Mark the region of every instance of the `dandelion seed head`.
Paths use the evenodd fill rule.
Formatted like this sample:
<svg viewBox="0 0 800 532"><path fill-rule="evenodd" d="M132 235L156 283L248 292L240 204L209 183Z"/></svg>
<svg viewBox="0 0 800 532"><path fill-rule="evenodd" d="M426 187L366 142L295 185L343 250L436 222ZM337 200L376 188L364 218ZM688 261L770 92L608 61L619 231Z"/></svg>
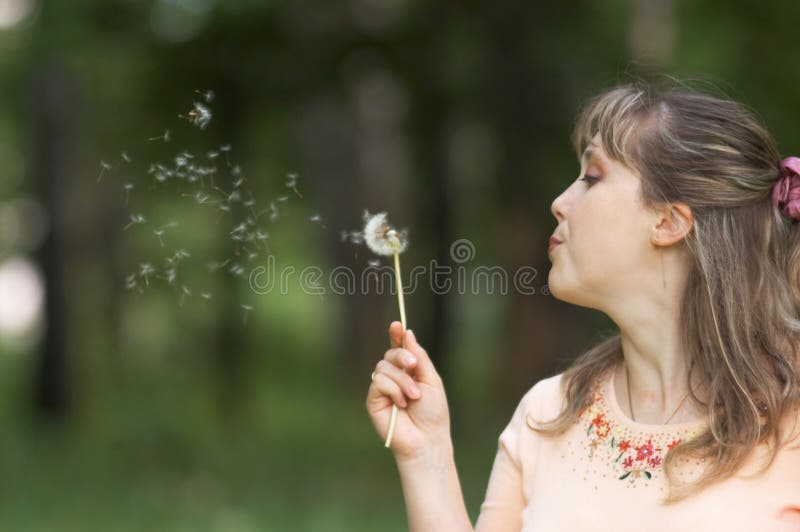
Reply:
<svg viewBox="0 0 800 532"><path fill-rule="evenodd" d="M390 256L396 253L402 253L405 249L407 245L407 233L405 230L400 232L390 226L387 220L387 214L383 212L371 215L365 210L365 224L363 232L364 238L368 247L376 254L386 256Z"/></svg>

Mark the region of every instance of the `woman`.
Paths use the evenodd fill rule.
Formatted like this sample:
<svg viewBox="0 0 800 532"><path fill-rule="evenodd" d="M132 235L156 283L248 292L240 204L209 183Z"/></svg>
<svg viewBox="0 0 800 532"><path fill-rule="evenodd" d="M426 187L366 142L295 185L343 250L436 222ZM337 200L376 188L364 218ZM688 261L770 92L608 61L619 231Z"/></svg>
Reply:
<svg viewBox="0 0 800 532"><path fill-rule="evenodd" d="M580 175L551 205L557 224L551 241L549 287L555 298L606 313L620 330L583 354L563 373L541 380L525 394L498 441L498 449L476 527L477 531L686 530L799 531L800 527L800 181L800 158L781 158L768 132L743 105L686 88L624 85L598 95L581 110L572 138L581 163ZM385 438L392 403L400 408L392 446L401 477L411 531L472 530L455 469L444 386L423 347L396 322L389 327L392 347L378 364L367 396L367 409L379 434Z"/></svg>

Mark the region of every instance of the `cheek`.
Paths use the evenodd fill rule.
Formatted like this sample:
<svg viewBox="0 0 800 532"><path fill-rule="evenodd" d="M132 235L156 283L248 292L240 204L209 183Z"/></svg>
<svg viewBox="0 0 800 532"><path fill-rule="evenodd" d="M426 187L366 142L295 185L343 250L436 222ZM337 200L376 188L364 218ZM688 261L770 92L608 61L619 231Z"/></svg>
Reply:
<svg viewBox="0 0 800 532"><path fill-rule="evenodd" d="M635 270L641 259L642 236L631 229L638 226L634 213L618 202L596 202L592 207L575 212L570 224L571 245L570 252L575 266L581 273L581 277L587 279L595 277L614 277Z"/></svg>

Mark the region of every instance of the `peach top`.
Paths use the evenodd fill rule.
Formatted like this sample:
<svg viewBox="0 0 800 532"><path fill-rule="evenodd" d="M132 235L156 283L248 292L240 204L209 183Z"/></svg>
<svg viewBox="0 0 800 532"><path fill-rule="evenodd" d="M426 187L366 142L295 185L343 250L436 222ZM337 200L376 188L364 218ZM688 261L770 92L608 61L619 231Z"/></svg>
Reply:
<svg viewBox="0 0 800 532"><path fill-rule="evenodd" d="M523 396L510 421L498 438L498 447L485 496L475 528L476 532L637 531L684 531L707 530L777 532L800 532L800 437L781 450L772 466L762 475L749 480L742 476L755 472L759 464L752 456L736 476L708 487L671 506L660 505L660 499L668 493L662 460L669 449L699 434L706 426L706 420L677 424L653 425L635 422L624 413L615 399L613 372L609 371L600 378L591 396L591 404L583 410L576 424L557 438L542 437L526 426L527 415L542 421L553 419L561 409L563 396L560 390L561 374L539 381ZM678 480L689 481L698 476L703 465L700 461L684 459L677 470Z"/></svg>

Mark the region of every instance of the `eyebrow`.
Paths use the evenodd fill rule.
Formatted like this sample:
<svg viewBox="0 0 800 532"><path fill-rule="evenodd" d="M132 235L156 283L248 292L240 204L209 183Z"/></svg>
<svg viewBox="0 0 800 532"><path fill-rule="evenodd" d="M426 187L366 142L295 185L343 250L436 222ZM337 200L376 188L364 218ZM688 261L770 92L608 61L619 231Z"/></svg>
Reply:
<svg viewBox="0 0 800 532"><path fill-rule="evenodd" d="M581 162L582 164L585 160L586 161L597 153L596 151L591 149L591 147L587 147L584 151L581 157Z"/></svg>

